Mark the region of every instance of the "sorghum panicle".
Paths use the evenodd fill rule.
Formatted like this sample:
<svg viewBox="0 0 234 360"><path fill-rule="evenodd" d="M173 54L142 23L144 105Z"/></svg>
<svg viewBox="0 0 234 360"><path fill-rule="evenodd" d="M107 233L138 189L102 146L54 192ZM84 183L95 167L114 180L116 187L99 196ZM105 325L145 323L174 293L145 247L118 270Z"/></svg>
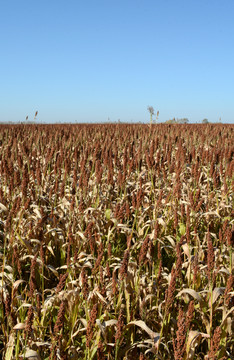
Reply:
<svg viewBox="0 0 234 360"><path fill-rule="evenodd" d="M60 274L60 279L58 284L57 285L56 289L56 293L58 293L64 288L66 280L68 276L68 273L64 273L66 274L61 275L63 274Z"/></svg>
<svg viewBox="0 0 234 360"><path fill-rule="evenodd" d="M34 317L33 308L32 306L31 306L28 311L27 318L25 326L25 332L31 333L32 331L32 326Z"/></svg>
<svg viewBox="0 0 234 360"><path fill-rule="evenodd" d="M209 231L207 235L208 248L207 259L207 263L208 277L209 281L212 281L212 273L214 269L215 259L214 250L211 238Z"/></svg>
<svg viewBox="0 0 234 360"><path fill-rule="evenodd" d="M124 323L124 319L122 311L121 310L118 318L117 327L117 331L115 337L115 343L120 340L122 336Z"/></svg>
<svg viewBox="0 0 234 360"><path fill-rule="evenodd" d="M89 348L93 337L94 329L96 323L97 313L98 307L95 303L92 309L90 314L90 318L88 322L86 334L86 346Z"/></svg>
<svg viewBox="0 0 234 360"><path fill-rule="evenodd" d="M82 292L85 299L89 298L88 297L89 289L88 282L88 278L85 270L83 269L81 273L81 278L82 288Z"/></svg>
<svg viewBox="0 0 234 360"><path fill-rule="evenodd" d="M129 256L129 250L127 250L129 249L125 250L124 257L122 263L122 264L119 271L120 273L120 278L121 280L125 278L126 277L127 277L128 266Z"/></svg>
<svg viewBox="0 0 234 360"><path fill-rule="evenodd" d="M58 313L56 322L54 328L53 334L56 339L59 339L60 335L60 332L63 327L64 323L65 315L65 301L62 301L60 305L60 307Z"/></svg>
<svg viewBox="0 0 234 360"><path fill-rule="evenodd" d="M177 324L176 339L173 339L173 343L174 353L175 360L183 360L184 355L185 351L186 343L185 344L186 338L186 334L185 319L183 310L180 307L179 312Z"/></svg>
<svg viewBox="0 0 234 360"><path fill-rule="evenodd" d="M220 342L221 336L221 328L217 326L214 332L213 336L211 340L211 345L210 350L208 354L208 359L211 360L216 360L218 359L217 356L216 356L219 349Z"/></svg>
<svg viewBox="0 0 234 360"><path fill-rule="evenodd" d="M173 267L171 273L171 278L170 282L168 286L168 288L165 295L165 306L166 316L168 315L172 304L174 300L174 296L176 285L176 280L177 274L175 269Z"/></svg>

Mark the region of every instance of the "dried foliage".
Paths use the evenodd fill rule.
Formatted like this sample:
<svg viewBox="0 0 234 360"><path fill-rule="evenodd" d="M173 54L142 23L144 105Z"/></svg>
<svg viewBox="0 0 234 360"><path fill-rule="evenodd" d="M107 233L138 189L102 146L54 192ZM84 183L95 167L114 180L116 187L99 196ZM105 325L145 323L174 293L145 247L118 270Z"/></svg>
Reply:
<svg viewBox="0 0 234 360"><path fill-rule="evenodd" d="M229 359L234 352L233 335L233 317L234 303L233 280L233 157L233 125L212 124L196 125L84 125L0 125L0 263L1 267L0 290L0 357L8 360L32 357L40 359L184 359Z"/></svg>

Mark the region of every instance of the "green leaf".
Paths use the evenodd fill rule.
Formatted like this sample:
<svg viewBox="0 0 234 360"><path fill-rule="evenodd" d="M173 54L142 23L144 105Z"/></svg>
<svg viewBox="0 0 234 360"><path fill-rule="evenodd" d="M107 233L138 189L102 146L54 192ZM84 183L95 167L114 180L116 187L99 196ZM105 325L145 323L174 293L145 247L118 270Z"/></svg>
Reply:
<svg viewBox="0 0 234 360"><path fill-rule="evenodd" d="M107 220L110 220L111 214L111 209L106 209L105 214Z"/></svg>
<svg viewBox="0 0 234 360"><path fill-rule="evenodd" d="M61 259L61 263L65 263L66 255L66 253L64 249L62 248L60 249Z"/></svg>
<svg viewBox="0 0 234 360"><path fill-rule="evenodd" d="M97 351L98 346L95 346L92 351L91 355L90 356L90 360L92 360L94 357Z"/></svg>
<svg viewBox="0 0 234 360"><path fill-rule="evenodd" d="M185 235L186 231L186 228L184 224L182 223L180 223L179 226L180 235L182 236Z"/></svg>

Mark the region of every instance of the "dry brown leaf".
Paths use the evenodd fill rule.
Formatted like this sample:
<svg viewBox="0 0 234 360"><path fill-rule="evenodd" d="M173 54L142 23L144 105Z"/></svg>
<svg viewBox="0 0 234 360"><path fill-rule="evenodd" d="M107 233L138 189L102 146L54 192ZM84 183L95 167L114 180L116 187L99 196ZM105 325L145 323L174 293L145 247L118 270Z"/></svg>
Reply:
<svg viewBox="0 0 234 360"><path fill-rule="evenodd" d="M192 331L192 329L189 333L187 341L186 351L187 357L189 360L194 358L195 350L196 346L199 344L200 340L202 337L209 338L209 335L207 334L196 331Z"/></svg>
<svg viewBox="0 0 234 360"><path fill-rule="evenodd" d="M131 322L127 324L127 326L134 325L135 325L139 327L143 330L153 339L157 339L160 335L160 334L153 331L148 327L144 321L140 320L135 320L137 321L131 321Z"/></svg>
<svg viewBox="0 0 234 360"><path fill-rule="evenodd" d="M5 355L5 360L11 360L12 358L14 346L15 338L15 334L13 333L11 333L9 337L9 340L7 344L7 349Z"/></svg>
<svg viewBox="0 0 234 360"><path fill-rule="evenodd" d="M189 289L184 289L177 294L176 297L178 297L182 295L183 294L188 294L192 296L192 297L200 302L202 301L202 299L198 292L194 291L196 290L191 289L187 288Z"/></svg>
<svg viewBox="0 0 234 360"><path fill-rule="evenodd" d="M13 330L23 330L25 327L25 323L20 323L16 324L13 328Z"/></svg>
<svg viewBox="0 0 234 360"><path fill-rule="evenodd" d="M212 304L214 304L217 300L220 295L224 293L225 289L225 287L217 287L213 290L212 297Z"/></svg>
<svg viewBox="0 0 234 360"><path fill-rule="evenodd" d="M13 284L13 288L16 289L17 289L20 284L25 282L27 281L23 280L19 279L20 280L16 280Z"/></svg>
<svg viewBox="0 0 234 360"><path fill-rule="evenodd" d="M0 203L0 207L3 211L7 212L8 210L4 204Z"/></svg>
<svg viewBox="0 0 234 360"><path fill-rule="evenodd" d="M29 349L28 349L24 355L25 358L31 360L41 360L40 356L36 351Z"/></svg>

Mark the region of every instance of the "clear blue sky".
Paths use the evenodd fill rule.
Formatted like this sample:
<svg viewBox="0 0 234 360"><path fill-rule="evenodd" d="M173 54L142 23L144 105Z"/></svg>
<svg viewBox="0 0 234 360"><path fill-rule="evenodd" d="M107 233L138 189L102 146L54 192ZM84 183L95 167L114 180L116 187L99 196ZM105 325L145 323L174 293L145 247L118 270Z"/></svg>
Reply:
<svg viewBox="0 0 234 360"><path fill-rule="evenodd" d="M36 109L39 113L38 120L47 122L62 121L94 122L109 121L150 121L147 106L151 105L160 112L159 121L163 121L173 118L187 117L190 122L201 122L203 118L213 121L234 122L234 0L65 0L20 0L0 1L0 121L23 121L28 114L32 120Z"/></svg>

